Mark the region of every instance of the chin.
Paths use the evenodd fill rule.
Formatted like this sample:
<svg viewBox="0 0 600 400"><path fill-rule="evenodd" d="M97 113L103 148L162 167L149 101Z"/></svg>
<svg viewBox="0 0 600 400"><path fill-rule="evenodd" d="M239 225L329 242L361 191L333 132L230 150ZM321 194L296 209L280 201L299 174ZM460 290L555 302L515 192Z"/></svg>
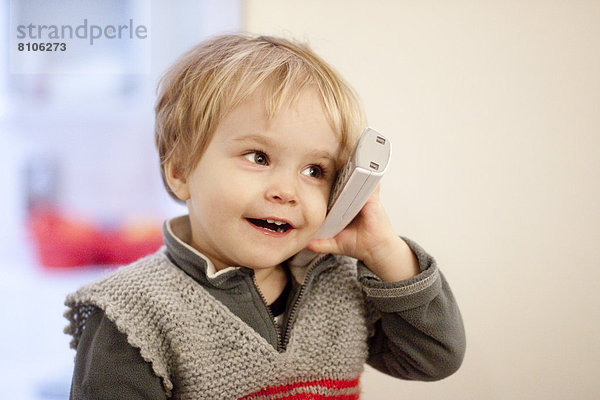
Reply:
<svg viewBox="0 0 600 400"><path fill-rule="evenodd" d="M285 261L292 256L298 252L293 253L288 255L281 255L266 257L263 255L254 256L245 258L240 265L253 269L262 269L271 268L280 264Z"/></svg>

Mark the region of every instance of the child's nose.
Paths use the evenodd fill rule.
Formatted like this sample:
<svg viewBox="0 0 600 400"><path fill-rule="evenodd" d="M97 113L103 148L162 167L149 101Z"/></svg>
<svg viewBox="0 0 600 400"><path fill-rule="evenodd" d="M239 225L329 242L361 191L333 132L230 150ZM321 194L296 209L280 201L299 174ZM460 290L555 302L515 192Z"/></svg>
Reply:
<svg viewBox="0 0 600 400"><path fill-rule="evenodd" d="M297 193L296 189L294 185L293 179L280 177L282 178L275 179L265 193L267 200L283 204L287 204L294 205L297 203Z"/></svg>
<svg viewBox="0 0 600 400"><path fill-rule="evenodd" d="M296 204L296 199L289 193L283 192L279 194L274 194L269 198L273 201L275 201L284 204L288 204L286 203L292 204Z"/></svg>

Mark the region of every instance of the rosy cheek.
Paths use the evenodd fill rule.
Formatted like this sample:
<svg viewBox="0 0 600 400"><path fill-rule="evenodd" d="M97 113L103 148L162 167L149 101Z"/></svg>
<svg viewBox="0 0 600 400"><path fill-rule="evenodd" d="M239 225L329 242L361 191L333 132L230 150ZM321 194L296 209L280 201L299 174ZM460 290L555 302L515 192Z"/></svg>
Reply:
<svg viewBox="0 0 600 400"><path fill-rule="evenodd" d="M315 223L320 225L325 220L326 216L327 206L327 202L322 198L324 197L319 196L318 200L315 202L313 207L312 207L310 212L313 219Z"/></svg>

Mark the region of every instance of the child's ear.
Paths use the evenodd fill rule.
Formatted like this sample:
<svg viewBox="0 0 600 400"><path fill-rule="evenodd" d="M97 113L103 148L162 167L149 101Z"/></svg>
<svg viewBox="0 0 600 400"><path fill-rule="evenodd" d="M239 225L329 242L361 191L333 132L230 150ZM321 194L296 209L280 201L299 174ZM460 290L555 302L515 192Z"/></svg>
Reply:
<svg viewBox="0 0 600 400"><path fill-rule="evenodd" d="M173 163L169 161L164 166L164 172L166 180L171 190L180 200L185 201L189 199L190 195L188 186L187 181L182 175L177 167Z"/></svg>

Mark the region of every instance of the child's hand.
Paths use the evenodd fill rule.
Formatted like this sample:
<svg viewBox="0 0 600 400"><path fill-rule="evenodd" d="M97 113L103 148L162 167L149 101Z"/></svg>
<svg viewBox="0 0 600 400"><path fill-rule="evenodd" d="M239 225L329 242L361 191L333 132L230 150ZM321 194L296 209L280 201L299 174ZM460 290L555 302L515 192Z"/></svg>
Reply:
<svg viewBox="0 0 600 400"><path fill-rule="evenodd" d="M398 281L406 279L419 274L419 267L416 258L406 243L396 235L389 219L379 199L379 185L357 216L346 228L333 238L329 239L313 239L307 247L311 251L319 253L326 253L341 254L362 260L369 269L384 281Z"/></svg>

